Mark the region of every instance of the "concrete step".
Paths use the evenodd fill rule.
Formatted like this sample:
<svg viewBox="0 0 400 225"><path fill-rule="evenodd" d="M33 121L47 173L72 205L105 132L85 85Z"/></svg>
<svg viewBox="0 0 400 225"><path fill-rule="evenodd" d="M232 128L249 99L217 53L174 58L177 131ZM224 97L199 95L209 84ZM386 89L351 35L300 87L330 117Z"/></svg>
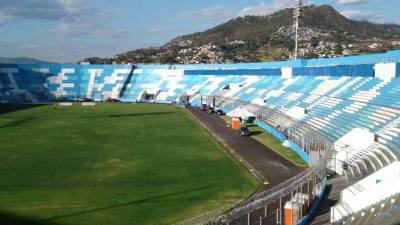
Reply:
<svg viewBox="0 0 400 225"><path fill-rule="evenodd" d="M330 224L330 214L328 213L324 214L323 214L316 217L311 224L314 225L321 225Z"/></svg>
<svg viewBox="0 0 400 225"><path fill-rule="evenodd" d="M340 194L342 190L343 190L357 181L348 181L345 176L338 176L328 180L327 185L328 183L328 193L326 199L323 200L322 204L318 210L317 209L317 214L313 220L311 221L310 225L329 225L330 223L330 208L339 202L340 198Z"/></svg>

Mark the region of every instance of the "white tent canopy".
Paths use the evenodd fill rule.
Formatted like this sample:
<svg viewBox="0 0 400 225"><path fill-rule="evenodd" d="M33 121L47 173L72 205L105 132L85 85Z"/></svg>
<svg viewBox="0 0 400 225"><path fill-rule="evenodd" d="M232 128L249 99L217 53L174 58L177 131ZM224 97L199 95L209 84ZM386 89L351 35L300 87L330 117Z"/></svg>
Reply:
<svg viewBox="0 0 400 225"><path fill-rule="evenodd" d="M156 95L162 90L158 89L147 89L143 92L146 94L152 95Z"/></svg>
<svg viewBox="0 0 400 225"><path fill-rule="evenodd" d="M306 110L303 108L296 106L293 107L286 112L287 115L297 120L301 120L304 119Z"/></svg>
<svg viewBox="0 0 400 225"><path fill-rule="evenodd" d="M240 118L238 117L243 118L254 117L256 116L252 113L251 113L245 109L240 107L238 108L237 108L227 113L227 116L231 117Z"/></svg>
<svg viewBox="0 0 400 225"><path fill-rule="evenodd" d="M371 132L367 129L361 128L354 128L354 129L347 133L334 143L335 149L337 151L342 151L347 148L357 152L367 148L374 143L375 139L375 134Z"/></svg>
<svg viewBox="0 0 400 225"><path fill-rule="evenodd" d="M348 159L352 157L360 152L365 149L374 144L375 140L375 134L371 132L367 129L361 128L355 128L349 132L342 137L334 143L334 147L336 152L336 158L335 156L336 164L336 168L333 169L340 175L344 175L343 163Z"/></svg>

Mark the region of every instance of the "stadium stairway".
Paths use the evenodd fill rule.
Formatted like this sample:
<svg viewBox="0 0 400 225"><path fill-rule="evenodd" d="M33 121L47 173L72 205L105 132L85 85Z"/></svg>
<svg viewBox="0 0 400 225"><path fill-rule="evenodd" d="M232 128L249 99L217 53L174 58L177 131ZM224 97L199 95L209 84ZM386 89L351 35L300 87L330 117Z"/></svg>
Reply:
<svg viewBox="0 0 400 225"><path fill-rule="evenodd" d="M344 219L333 224L336 225L352 225L365 224L370 225L368 224L375 225L377 224L382 225L395 225L400 219L400 194L396 194L366 208L361 211L349 216Z"/></svg>
<svg viewBox="0 0 400 225"><path fill-rule="evenodd" d="M350 167L345 171L345 175L348 180L354 180L361 179L365 177L390 164L391 163L396 161L396 159L392 152L380 143L375 143L367 148L357 153L352 155L343 162Z"/></svg>
<svg viewBox="0 0 400 225"><path fill-rule="evenodd" d="M343 176L337 176L328 180L327 185L327 193L325 194L326 198L322 203L322 204L319 208L316 213L316 215L312 220L310 224L311 225L327 225L331 224L330 221L330 208L336 204L340 199L340 194L342 190L343 190L354 183L356 182L354 181L350 181L350 182Z"/></svg>

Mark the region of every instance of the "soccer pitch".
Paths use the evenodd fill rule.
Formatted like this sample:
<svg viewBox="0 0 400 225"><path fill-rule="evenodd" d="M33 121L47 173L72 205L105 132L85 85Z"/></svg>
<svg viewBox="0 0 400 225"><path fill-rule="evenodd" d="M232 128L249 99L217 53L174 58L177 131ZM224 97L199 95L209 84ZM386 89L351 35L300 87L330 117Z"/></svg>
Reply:
<svg viewBox="0 0 400 225"><path fill-rule="evenodd" d="M228 153L183 110L169 105L141 104L99 104L92 108L75 105L71 107L39 106L11 112L10 106L0 104L0 224L29 224L36 225L53 224L90 225L94 224L115 225L150 224L171 224L210 211L234 205L250 195L257 189L258 184Z"/></svg>

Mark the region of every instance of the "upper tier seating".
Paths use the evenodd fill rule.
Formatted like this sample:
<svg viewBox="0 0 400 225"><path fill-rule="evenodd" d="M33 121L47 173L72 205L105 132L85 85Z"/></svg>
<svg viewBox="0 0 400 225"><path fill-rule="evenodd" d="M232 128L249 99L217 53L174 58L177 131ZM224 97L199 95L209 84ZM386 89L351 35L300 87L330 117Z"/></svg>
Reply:
<svg viewBox="0 0 400 225"><path fill-rule="evenodd" d="M294 77L285 79L279 76L237 76L187 75L172 78L166 75L154 74L147 72L138 76L135 84L123 97L136 99L143 90L155 88L161 89L159 100L166 100L167 97L175 99L184 94L192 95L197 92L207 95L221 94L226 97L231 97L254 103L262 104L284 113L294 106L298 106L307 109L307 115L304 120L311 125L328 136L334 142L352 129L358 127L366 128L378 135L377 142L393 150L392 154L384 151L385 156L391 161L395 160L400 154L400 141L399 137L400 125L400 99L395 96L400 96L400 78L394 78L386 81L379 78L367 77L315 77L311 76L301 77ZM227 90L222 89L228 85L233 87Z"/></svg>

